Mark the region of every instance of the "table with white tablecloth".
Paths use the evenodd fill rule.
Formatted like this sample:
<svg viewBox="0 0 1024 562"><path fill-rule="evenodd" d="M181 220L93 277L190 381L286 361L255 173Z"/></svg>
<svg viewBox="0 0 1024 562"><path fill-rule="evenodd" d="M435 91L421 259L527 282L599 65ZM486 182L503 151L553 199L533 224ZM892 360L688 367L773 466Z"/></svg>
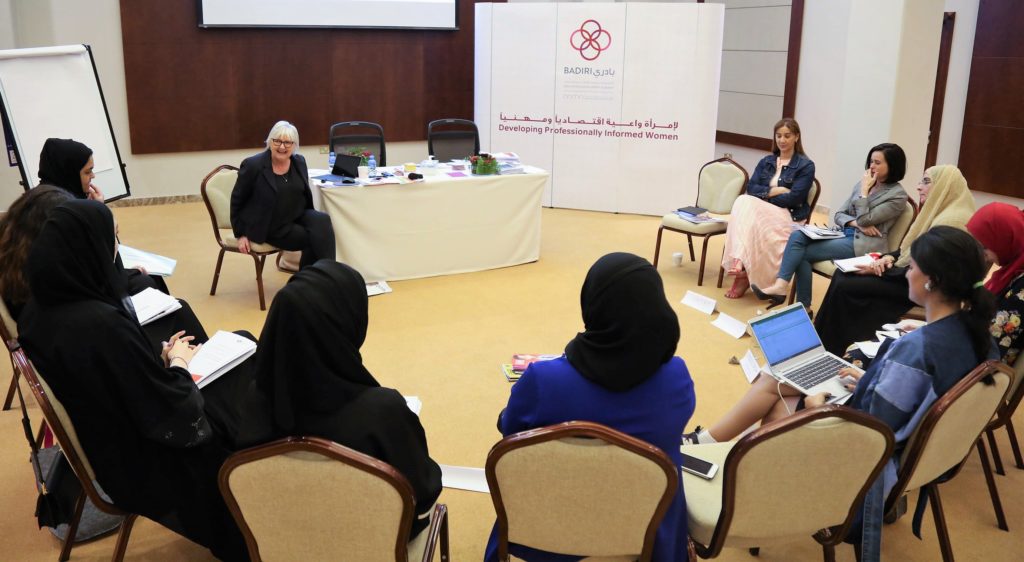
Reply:
<svg viewBox="0 0 1024 562"><path fill-rule="evenodd" d="M511 266L536 261L540 254L541 198L550 175L543 170L527 168L530 173L509 175L452 177L446 174L425 177L425 181L402 184L314 188L318 206L330 215L337 241L337 259L357 269L368 282L383 280L399 280L468 272Z"/></svg>

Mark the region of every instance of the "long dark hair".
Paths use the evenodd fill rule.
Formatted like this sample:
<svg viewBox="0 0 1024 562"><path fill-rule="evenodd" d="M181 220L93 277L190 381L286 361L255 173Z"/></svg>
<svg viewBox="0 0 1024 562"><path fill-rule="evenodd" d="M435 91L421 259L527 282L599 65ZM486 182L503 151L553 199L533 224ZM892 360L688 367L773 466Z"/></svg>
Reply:
<svg viewBox="0 0 1024 562"><path fill-rule="evenodd" d="M920 270L930 278L930 289L939 291L951 301L961 303L960 316L968 327L972 346L979 363L987 358L992 348L992 338L989 327L995 312L995 298L981 283L988 272L983 248L970 234L951 226L935 226L916 239L911 247L911 255Z"/></svg>
<svg viewBox="0 0 1024 562"><path fill-rule="evenodd" d="M797 135L797 141L794 147L794 153L806 156L802 144L802 137L799 124L795 119L786 117L777 121L773 128L772 141L772 153L777 156L779 156L781 152L774 140L774 135L780 128L785 127L789 129L792 133Z"/></svg>
<svg viewBox="0 0 1024 562"><path fill-rule="evenodd" d="M51 211L63 202L73 199L72 195L63 189L50 185L40 185L23 194L13 202L7 212L0 220L0 293L7 302L20 306L29 300L31 294L23 270L30 247L39 234Z"/></svg>

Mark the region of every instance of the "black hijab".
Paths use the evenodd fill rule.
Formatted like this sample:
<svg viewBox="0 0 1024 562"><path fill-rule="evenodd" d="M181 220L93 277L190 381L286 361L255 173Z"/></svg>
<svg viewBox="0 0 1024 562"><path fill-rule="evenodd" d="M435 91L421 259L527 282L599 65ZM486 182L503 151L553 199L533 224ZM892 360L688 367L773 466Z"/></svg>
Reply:
<svg viewBox="0 0 1024 562"><path fill-rule="evenodd" d="M134 313L123 284L123 277L114 264L115 227L112 213L103 203L89 200L69 200L53 210L30 249L24 270L34 299L42 307L66 303L91 300L104 302L124 311L134 320Z"/></svg>
<svg viewBox="0 0 1024 562"><path fill-rule="evenodd" d="M40 156L38 175L42 183L48 183L58 186L72 194L77 198L82 199L87 198L87 193L83 190L80 172L94 152L84 144L70 139L47 138L43 146Z"/></svg>
<svg viewBox="0 0 1024 562"><path fill-rule="evenodd" d="M565 350L568 361L587 379L611 391L622 392L638 385L650 377L675 354L680 334L678 318L666 299L661 278L651 264L641 257L627 253L611 253L600 258L589 270L581 291L581 306L585 329L569 342Z"/></svg>
<svg viewBox="0 0 1024 562"><path fill-rule="evenodd" d="M256 357L256 383L261 393L270 403L275 433L290 434L306 429L320 418L332 415L369 388L381 386L363 365L359 349L365 340L368 323L368 299L363 277L349 266L325 258L294 275L275 297L262 332Z"/></svg>

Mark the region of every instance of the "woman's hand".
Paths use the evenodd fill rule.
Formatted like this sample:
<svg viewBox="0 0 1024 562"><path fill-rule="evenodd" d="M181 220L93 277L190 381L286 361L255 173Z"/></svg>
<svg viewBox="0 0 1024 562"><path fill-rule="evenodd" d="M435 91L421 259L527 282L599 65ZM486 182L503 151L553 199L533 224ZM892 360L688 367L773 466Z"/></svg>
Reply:
<svg viewBox="0 0 1024 562"><path fill-rule="evenodd" d="M880 237L882 234L880 230L875 226L867 226L857 225L857 228L863 233L868 236L875 237Z"/></svg>
<svg viewBox="0 0 1024 562"><path fill-rule="evenodd" d="M102 191L98 187L91 183L90 183L86 192L87 198L94 201L104 202L104 197Z"/></svg>
<svg viewBox="0 0 1024 562"><path fill-rule="evenodd" d="M849 367L845 367L839 370L838 374L844 387L851 391L855 389L857 384L863 375L863 372L857 369Z"/></svg>
<svg viewBox="0 0 1024 562"><path fill-rule="evenodd" d="M876 178L874 173L870 169L866 169L862 177L861 184L861 197L867 197L870 190L876 183Z"/></svg>
<svg viewBox="0 0 1024 562"><path fill-rule="evenodd" d="M191 359L200 346L191 347L190 342L195 338L192 336L185 336L185 331L179 331L170 337L168 341L164 342L162 347L161 356L164 362L165 366L170 366L174 360L179 358L184 360L186 364L191 361Z"/></svg>
<svg viewBox="0 0 1024 562"><path fill-rule="evenodd" d="M249 254L251 247L249 239L245 236L238 237L238 248L241 253L245 254Z"/></svg>
<svg viewBox="0 0 1024 562"><path fill-rule="evenodd" d="M804 401L805 408L811 408L821 406L825 404L829 400L833 397L831 394L826 392L822 392L805 398Z"/></svg>
<svg viewBox="0 0 1024 562"><path fill-rule="evenodd" d="M790 188L780 186L776 186L769 189L768 194L768 198L772 198L781 195L787 194L791 192Z"/></svg>
<svg viewBox="0 0 1024 562"><path fill-rule="evenodd" d="M870 275L881 276L884 272L892 267L895 260L891 255L883 255L882 257L871 262L870 264L856 267L858 268L857 274L862 275Z"/></svg>
<svg viewBox="0 0 1024 562"><path fill-rule="evenodd" d="M144 275L148 275L148 271L143 266L139 265L140 266L135 266L135 270L136 269Z"/></svg>

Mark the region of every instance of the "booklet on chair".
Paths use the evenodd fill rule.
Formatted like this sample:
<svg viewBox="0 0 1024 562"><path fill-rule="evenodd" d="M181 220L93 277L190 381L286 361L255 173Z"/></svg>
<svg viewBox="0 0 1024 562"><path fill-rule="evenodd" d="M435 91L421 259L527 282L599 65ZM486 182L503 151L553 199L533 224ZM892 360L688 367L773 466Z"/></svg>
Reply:
<svg viewBox="0 0 1024 562"><path fill-rule="evenodd" d="M256 342L232 332L219 331L204 344L188 364L188 369L198 387L202 388L233 368L255 353L257 348Z"/></svg>

